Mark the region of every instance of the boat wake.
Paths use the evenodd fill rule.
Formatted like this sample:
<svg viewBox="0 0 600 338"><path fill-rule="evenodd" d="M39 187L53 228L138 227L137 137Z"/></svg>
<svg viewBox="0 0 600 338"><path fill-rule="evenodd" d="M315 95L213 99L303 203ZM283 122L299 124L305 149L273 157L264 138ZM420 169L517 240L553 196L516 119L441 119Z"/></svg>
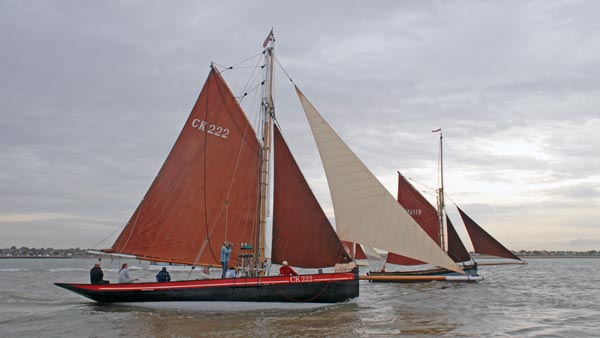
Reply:
<svg viewBox="0 0 600 338"><path fill-rule="evenodd" d="M50 269L47 271L54 272L61 272L78 271L89 271L89 269L85 268L57 268L55 269Z"/></svg>

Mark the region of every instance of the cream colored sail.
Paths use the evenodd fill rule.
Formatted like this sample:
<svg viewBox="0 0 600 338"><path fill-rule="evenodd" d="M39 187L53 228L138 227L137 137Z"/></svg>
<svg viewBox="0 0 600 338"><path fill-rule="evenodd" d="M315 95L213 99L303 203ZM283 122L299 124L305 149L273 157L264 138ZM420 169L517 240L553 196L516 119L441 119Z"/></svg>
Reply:
<svg viewBox="0 0 600 338"><path fill-rule="evenodd" d="M297 87L295 87L316 141L327 178L334 209L338 236L344 240L368 245L459 272L464 273L440 247L427 234L400 205L396 200L342 140Z"/></svg>
<svg viewBox="0 0 600 338"><path fill-rule="evenodd" d="M367 245L363 244L362 247L364 251L367 256L372 257L378 259L382 259L384 258L371 247Z"/></svg>

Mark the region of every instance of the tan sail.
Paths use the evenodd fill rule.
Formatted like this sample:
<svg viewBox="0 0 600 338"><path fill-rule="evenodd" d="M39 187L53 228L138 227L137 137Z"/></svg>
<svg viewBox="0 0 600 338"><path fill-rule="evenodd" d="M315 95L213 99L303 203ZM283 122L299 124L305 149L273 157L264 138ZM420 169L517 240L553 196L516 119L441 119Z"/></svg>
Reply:
<svg viewBox="0 0 600 338"><path fill-rule="evenodd" d="M377 259L382 260L383 258L380 254L371 247L363 244L362 246L367 256L370 257Z"/></svg>
<svg viewBox="0 0 600 338"><path fill-rule="evenodd" d="M296 90L310 125L317 144L328 182L333 204L338 235L343 240L356 242L403 255L455 271L464 273L398 203L395 199L342 140L296 86Z"/></svg>

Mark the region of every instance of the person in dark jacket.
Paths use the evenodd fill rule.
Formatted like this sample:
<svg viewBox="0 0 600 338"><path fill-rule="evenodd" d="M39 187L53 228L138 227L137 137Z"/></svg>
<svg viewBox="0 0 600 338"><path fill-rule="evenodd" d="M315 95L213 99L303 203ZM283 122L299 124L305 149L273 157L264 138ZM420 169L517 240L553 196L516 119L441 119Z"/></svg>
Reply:
<svg viewBox="0 0 600 338"><path fill-rule="evenodd" d="M91 284L109 284L109 281L103 280L103 272L100 266L100 263L95 263L94 267L90 270L90 280Z"/></svg>
<svg viewBox="0 0 600 338"><path fill-rule="evenodd" d="M161 271L160 270L156 276L157 283L158 282L170 282L171 278L170 279L170 275L166 268L167 267L163 267Z"/></svg>

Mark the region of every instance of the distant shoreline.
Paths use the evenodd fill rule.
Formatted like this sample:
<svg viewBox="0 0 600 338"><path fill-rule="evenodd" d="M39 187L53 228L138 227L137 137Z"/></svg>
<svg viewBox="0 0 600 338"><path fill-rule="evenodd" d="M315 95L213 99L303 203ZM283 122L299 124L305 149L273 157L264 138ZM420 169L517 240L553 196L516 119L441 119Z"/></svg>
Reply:
<svg viewBox="0 0 600 338"><path fill-rule="evenodd" d="M88 259L97 258L97 256L0 256L0 259Z"/></svg>
<svg viewBox="0 0 600 338"><path fill-rule="evenodd" d="M97 256L92 255L88 256L0 256L0 259L94 259L99 257ZM552 259L561 259L566 258L570 259L585 258L600 258L600 255L527 255L518 257L524 260L531 259L543 259L547 258ZM483 257L477 257L476 255L475 259L479 259L483 260L488 259L499 259L496 257L487 256Z"/></svg>

